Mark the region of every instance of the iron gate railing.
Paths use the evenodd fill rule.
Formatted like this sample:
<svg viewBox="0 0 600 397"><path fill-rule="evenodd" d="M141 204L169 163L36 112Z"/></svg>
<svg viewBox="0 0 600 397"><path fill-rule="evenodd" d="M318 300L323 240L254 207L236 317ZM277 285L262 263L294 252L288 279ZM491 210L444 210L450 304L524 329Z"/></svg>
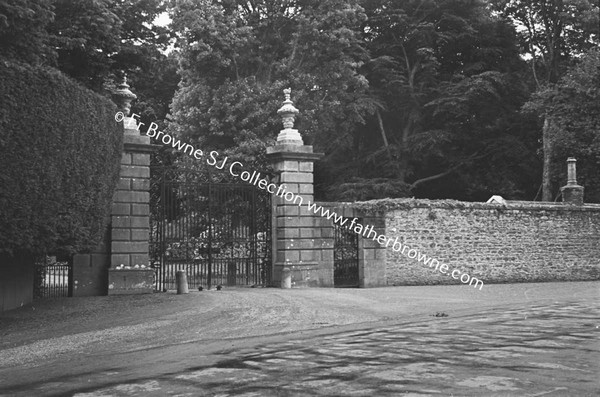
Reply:
<svg viewBox="0 0 600 397"><path fill-rule="evenodd" d="M334 222L334 287L359 287L358 234L346 226L341 226Z"/></svg>
<svg viewBox="0 0 600 397"><path fill-rule="evenodd" d="M34 270L34 299L38 299L60 297L68 297L72 296L72 266L71 262L67 260L61 261L57 261L56 257L52 256L45 256L35 263Z"/></svg>
<svg viewBox="0 0 600 397"><path fill-rule="evenodd" d="M152 168L151 205L151 229L150 256L157 273L156 289L160 291L175 289L176 270L186 270L189 288L205 287L210 288L215 285L266 285L270 284L271 254L271 198L269 193L250 185L238 183L215 183L207 180L203 172L169 167Z"/></svg>

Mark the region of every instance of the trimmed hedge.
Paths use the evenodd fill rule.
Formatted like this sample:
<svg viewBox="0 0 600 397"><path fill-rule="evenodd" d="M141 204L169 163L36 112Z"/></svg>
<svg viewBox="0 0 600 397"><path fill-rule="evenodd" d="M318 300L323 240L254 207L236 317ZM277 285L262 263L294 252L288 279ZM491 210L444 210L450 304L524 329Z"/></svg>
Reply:
<svg viewBox="0 0 600 397"><path fill-rule="evenodd" d="M16 254L22 252L38 254L47 252L58 253L84 252L98 245L109 218L112 197L118 178L123 143L122 128L114 120L116 106L110 100L82 87L55 69L28 66L0 59L0 253Z"/></svg>

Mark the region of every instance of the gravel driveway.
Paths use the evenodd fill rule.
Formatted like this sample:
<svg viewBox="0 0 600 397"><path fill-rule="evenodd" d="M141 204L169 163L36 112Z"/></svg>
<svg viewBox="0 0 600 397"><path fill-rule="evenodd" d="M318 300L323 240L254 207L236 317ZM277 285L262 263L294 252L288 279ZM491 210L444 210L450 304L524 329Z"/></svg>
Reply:
<svg viewBox="0 0 600 397"><path fill-rule="evenodd" d="M65 356L87 351L131 351L165 345L199 341L215 342L244 338L266 336L328 327L410 319L420 320L443 313L450 316L477 312L485 308L521 303L573 299L598 299L600 295L600 282L575 282L571 283L552 283L488 285L481 291L459 286L397 287L366 289L313 289L237 288L218 291L195 291L185 295L162 293L142 295L51 299L37 302L31 306L0 314L0 368L19 366L25 368L39 365Z"/></svg>

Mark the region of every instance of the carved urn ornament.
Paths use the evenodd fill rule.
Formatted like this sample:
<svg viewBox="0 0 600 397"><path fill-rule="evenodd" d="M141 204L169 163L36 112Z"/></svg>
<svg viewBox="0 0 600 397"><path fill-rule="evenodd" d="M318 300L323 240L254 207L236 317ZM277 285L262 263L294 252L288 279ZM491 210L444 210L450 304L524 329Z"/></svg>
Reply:
<svg viewBox="0 0 600 397"><path fill-rule="evenodd" d="M300 111L293 106L293 103L290 98L292 89L288 88L283 90L285 97L282 107L276 112L281 116L284 129L280 131L277 140L277 144L300 145L304 144L301 136L297 130L293 129L294 125L295 117Z"/></svg>
<svg viewBox="0 0 600 397"><path fill-rule="evenodd" d="M117 89L113 92L112 96L114 101L125 116L129 116L131 108L131 102L138 97L129 89L130 87L127 82L126 74L123 74L122 81L117 85Z"/></svg>

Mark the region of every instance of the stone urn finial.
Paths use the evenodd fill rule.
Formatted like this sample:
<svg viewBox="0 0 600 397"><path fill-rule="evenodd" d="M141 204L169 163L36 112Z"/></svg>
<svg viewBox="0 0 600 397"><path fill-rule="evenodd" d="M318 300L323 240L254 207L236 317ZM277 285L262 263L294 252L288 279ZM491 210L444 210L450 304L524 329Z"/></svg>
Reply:
<svg viewBox="0 0 600 397"><path fill-rule="evenodd" d="M117 89L113 91L112 95L114 101L122 112L127 116L129 115L131 108L131 102L138 97L129 89L130 87L127 83L127 78L124 72L121 82L117 85Z"/></svg>
<svg viewBox="0 0 600 397"><path fill-rule="evenodd" d="M580 206L584 204L584 187L577 184L576 173L576 164L577 160L570 156L567 160L567 184L561 188L561 191L564 203L574 205L578 205Z"/></svg>
<svg viewBox="0 0 600 397"><path fill-rule="evenodd" d="M282 107L276 112L281 116L284 129L280 131L277 140L278 144L282 144L303 145L303 141L301 136L296 129L293 129L294 125L295 117L299 112L299 110L293 106L293 102L291 100L291 87L283 90L285 98Z"/></svg>
<svg viewBox="0 0 600 397"><path fill-rule="evenodd" d="M284 129L292 129L294 125L295 117L300 111L294 107L292 102L290 98L291 96L291 90L292 89L288 88L283 90L285 96L285 100L282 106L277 113L281 116L283 123Z"/></svg>
<svg viewBox="0 0 600 397"><path fill-rule="evenodd" d="M576 164L577 160L573 157L569 157L567 160L567 184L568 186L572 186L577 185L576 174Z"/></svg>

